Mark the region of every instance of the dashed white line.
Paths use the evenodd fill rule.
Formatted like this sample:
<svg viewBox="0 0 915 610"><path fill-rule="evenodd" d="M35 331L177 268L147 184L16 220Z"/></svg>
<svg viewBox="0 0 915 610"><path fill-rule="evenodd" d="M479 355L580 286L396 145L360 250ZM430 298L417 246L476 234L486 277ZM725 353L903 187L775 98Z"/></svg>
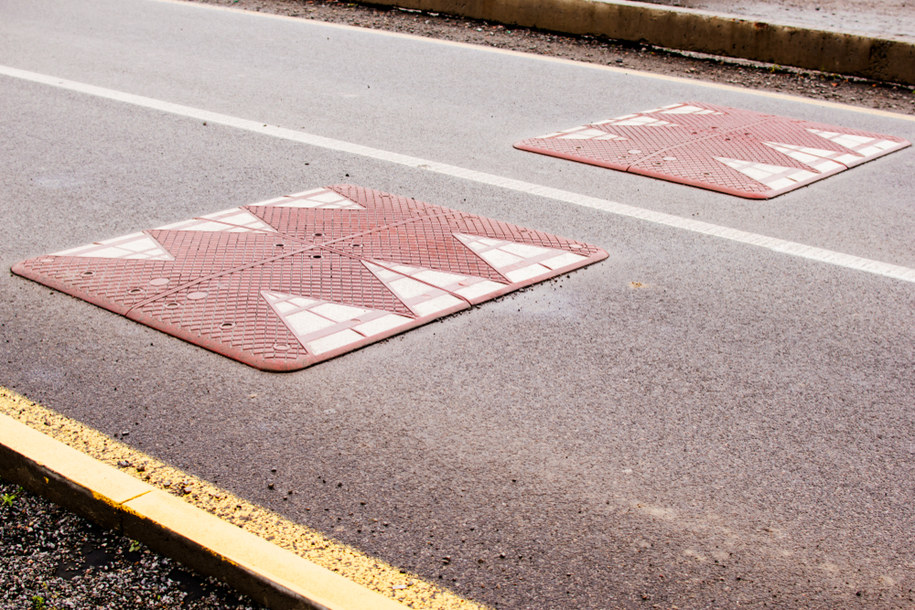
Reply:
<svg viewBox="0 0 915 610"><path fill-rule="evenodd" d="M915 269L705 222L681 217L560 189L392 152L251 120L70 80L0 65L0 74L10 77L184 117L326 149L365 157L532 195L549 198L626 217L762 248L778 253L899 280L915 283Z"/></svg>

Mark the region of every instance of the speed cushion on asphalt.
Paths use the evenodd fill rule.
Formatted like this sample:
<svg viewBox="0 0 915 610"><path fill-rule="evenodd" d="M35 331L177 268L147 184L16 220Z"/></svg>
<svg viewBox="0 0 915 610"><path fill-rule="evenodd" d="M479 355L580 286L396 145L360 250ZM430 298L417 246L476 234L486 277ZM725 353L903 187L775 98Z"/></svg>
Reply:
<svg viewBox="0 0 915 610"><path fill-rule="evenodd" d="M351 185L336 185L260 202L23 261L12 266L15 273L263 370L287 371L303 368L495 297L606 258L608 253L594 246L499 221Z"/></svg>
<svg viewBox="0 0 915 610"><path fill-rule="evenodd" d="M636 174L640 174L753 199L770 198L835 174L865 162L909 146L909 142L897 137L698 102L689 102L672 105L584 125L517 142L516 148Z"/></svg>

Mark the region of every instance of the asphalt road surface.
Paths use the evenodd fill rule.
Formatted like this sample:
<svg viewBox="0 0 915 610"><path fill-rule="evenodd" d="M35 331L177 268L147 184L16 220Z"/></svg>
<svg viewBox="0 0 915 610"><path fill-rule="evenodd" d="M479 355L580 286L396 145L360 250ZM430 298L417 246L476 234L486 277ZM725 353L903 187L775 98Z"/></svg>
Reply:
<svg viewBox="0 0 915 610"><path fill-rule="evenodd" d="M608 260L294 374L263 373L8 273L0 278L1 384L249 499L473 599L502 608L558 608L754 606L910 607L915 597L915 286L909 278L915 265L915 152L910 148L769 201L753 201L513 150L512 142L563 128L681 101L714 102L915 139L915 121L901 117L546 59L200 6L142 0L1 2L0 7L0 121L1 263L7 268L19 260L312 187L347 181L593 243L610 252ZM171 103L335 140L283 138L159 103ZM834 252L824 261L782 251L780 239ZM767 238L729 239L726 232L697 232L695 220ZM499 187L478 174L515 179ZM538 195L518 184L552 187ZM413 164L379 150L428 161ZM372 148L358 155L341 142ZM859 259L878 261L862 272Z"/></svg>

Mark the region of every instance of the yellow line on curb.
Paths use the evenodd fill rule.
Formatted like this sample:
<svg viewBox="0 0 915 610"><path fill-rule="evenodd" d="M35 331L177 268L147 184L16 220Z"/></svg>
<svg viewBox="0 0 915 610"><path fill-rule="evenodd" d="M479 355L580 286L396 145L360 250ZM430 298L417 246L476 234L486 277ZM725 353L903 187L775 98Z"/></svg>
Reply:
<svg viewBox="0 0 915 610"><path fill-rule="evenodd" d="M81 512L199 570L215 575L262 603L273 603L286 607L304 607L343 610L418 608L473 610L486 608L443 589L242 499L127 446L87 426L56 413L0 386L0 474L39 491L55 489L48 496Z"/></svg>

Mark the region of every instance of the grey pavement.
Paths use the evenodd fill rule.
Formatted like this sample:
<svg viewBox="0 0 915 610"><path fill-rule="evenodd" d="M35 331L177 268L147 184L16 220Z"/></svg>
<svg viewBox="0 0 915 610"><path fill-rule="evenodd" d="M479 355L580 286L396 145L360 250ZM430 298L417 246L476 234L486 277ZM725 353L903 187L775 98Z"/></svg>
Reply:
<svg viewBox="0 0 915 610"><path fill-rule="evenodd" d="M915 285L901 281L432 172L215 125L1 75L0 262L6 267L25 258L324 184L356 183L594 243L610 252L609 260L303 371L284 375L260 372L18 277L0 277L1 384L107 433L205 479L385 560L493 606L516 608L606 608L650 603L682 607L762 605L837 607L911 607L915 582L915 442ZM521 138L679 101L696 99L915 138L915 121L897 117L537 58L199 6L143 0L0 2L0 64L245 118L908 267L915 266L914 154L910 148L770 201L752 201L516 151L510 145ZM288 502L266 486L268 478L298 493Z"/></svg>
<svg viewBox="0 0 915 610"><path fill-rule="evenodd" d="M861 34L883 38L888 37L915 40L915 7L910 0L691 0L640 0L647 3L694 9L720 14L728 14L759 21Z"/></svg>

